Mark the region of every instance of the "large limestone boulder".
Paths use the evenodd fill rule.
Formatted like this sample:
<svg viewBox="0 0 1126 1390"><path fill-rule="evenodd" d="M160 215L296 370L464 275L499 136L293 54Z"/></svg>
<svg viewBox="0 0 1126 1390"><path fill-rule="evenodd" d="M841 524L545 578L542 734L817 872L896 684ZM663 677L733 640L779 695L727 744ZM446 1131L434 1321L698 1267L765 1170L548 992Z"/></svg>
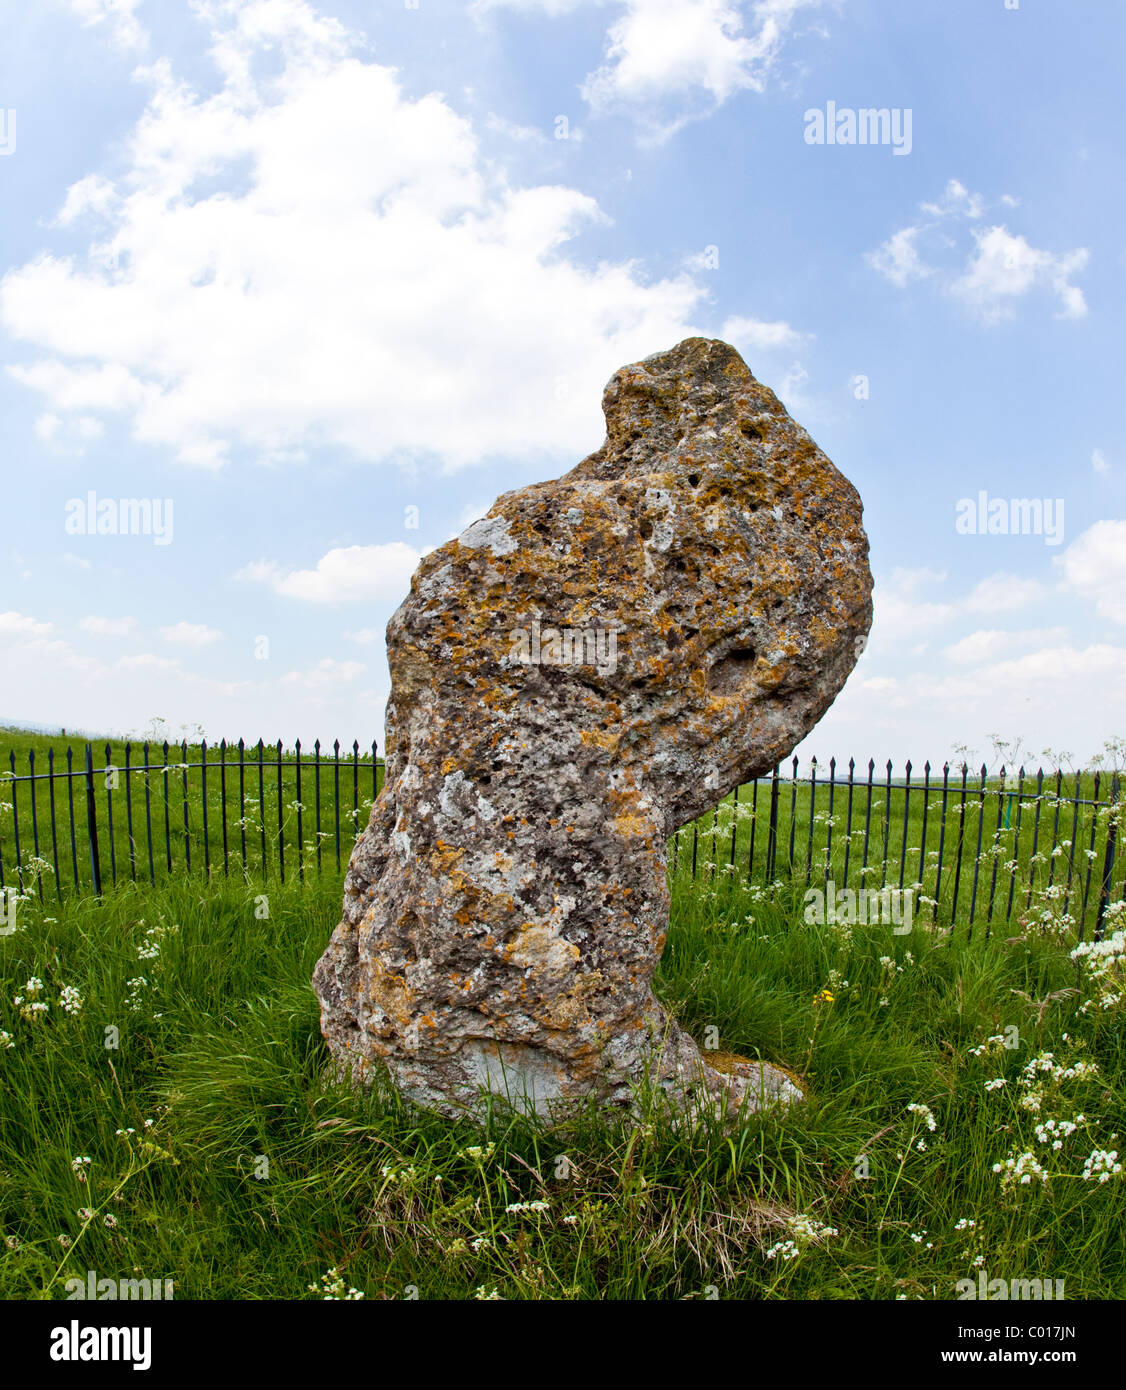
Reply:
<svg viewBox="0 0 1126 1390"><path fill-rule="evenodd" d="M351 858L340 924L314 974L325 1036L336 1061L359 1077L381 1063L407 1097L451 1115L475 1108L484 1087L541 1110L592 1094L609 1104L628 1104L632 1086L647 1076L677 1105L747 1106L800 1094L778 1069L745 1062L718 1072L655 999L650 986L670 922L665 845L673 832L785 757L827 710L853 666L871 621L871 582L859 495L729 345L694 338L615 373L604 393L607 440L564 477L503 494L484 518L423 560L387 632L392 691L387 713L385 786Z"/></svg>

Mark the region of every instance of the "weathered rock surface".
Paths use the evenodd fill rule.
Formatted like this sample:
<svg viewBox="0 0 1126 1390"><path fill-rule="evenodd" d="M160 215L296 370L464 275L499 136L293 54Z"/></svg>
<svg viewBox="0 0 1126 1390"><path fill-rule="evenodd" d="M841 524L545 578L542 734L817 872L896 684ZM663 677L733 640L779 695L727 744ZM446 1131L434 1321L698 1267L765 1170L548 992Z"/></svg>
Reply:
<svg viewBox="0 0 1126 1390"><path fill-rule="evenodd" d="M814 725L844 685L871 621L871 583L860 499L853 488L728 344L698 337L616 372L604 392L607 441L564 477L501 495L485 518L423 560L387 632L392 685L386 732L386 784L351 858L341 921L314 973L325 1037L336 1059L361 1077L381 1062L406 1096L451 1115L475 1106L482 1086L543 1110L588 1094L622 1105L646 1074L677 1103L739 1104L800 1094L779 1070L751 1063L716 1070L654 998L650 985L669 927L666 839L746 780L769 771Z"/></svg>

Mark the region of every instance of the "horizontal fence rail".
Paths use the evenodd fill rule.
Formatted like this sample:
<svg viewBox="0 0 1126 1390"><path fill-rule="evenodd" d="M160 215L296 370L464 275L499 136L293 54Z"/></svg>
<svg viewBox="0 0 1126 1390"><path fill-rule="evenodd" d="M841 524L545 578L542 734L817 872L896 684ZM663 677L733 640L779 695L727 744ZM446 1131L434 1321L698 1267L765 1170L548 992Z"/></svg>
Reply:
<svg viewBox="0 0 1126 1390"><path fill-rule="evenodd" d="M1101 937L1110 905L1126 900L1126 857L1119 846L1126 809L1119 772L1010 771L924 763L921 775L909 760L896 778L893 763L801 764L796 756L765 777L736 789L715 810L678 831L669 844L669 872L709 881L728 874L766 885L781 879L809 888L913 891L914 915L942 925L992 926L1042 921L1046 906L1082 936ZM89 744L40 756L10 752L0 775L0 886L46 897L76 890L98 894L120 881L147 881L192 872L283 879L345 866L384 780L377 745L301 745L233 743Z"/></svg>

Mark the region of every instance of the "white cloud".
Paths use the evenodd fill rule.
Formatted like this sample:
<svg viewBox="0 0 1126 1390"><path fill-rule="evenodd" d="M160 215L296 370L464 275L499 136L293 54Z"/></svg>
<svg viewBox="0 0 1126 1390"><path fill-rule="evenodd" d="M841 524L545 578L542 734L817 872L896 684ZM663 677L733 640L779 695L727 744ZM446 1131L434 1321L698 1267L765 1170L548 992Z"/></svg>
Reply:
<svg viewBox="0 0 1126 1390"><path fill-rule="evenodd" d="M69 187L63 206L56 219L59 225L66 226L87 215L105 216L117 202L118 196L113 183L102 175L94 173L81 178Z"/></svg>
<svg viewBox="0 0 1126 1390"><path fill-rule="evenodd" d="M1012 631L994 629L982 629L971 633L945 648L943 654L947 659L960 664L979 665L998 660L1006 653L1018 648L1038 645L1060 645L1067 641L1068 629L1061 627Z"/></svg>
<svg viewBox="0 0 1126 1390"><path fill-rule="evenodd" d="M1110 471L1110 463L1101 449L1095 448L1092 453L1091 458L1092 467L1096 473L1105 473Z"/></svg>
<svg viewBox="0 0 1126 1390"><path fill-rule="evenodd" d="M120 657L115 664L118 669L125 670L148 670L161 672L180 671L180 659L164 657L149 653L142 653L134 655Z"/></svg>
<svg viewBox="0 0 1126 1390"><path fill-rule="evenodd" d="M9 611L0 613L0 636L7 638L46 638L53 630L53 625L49 622L43 622L9 609Z"/></svg>
<svg viewBox="0 0 1126 1390"><path fill-rule="evenodd" d="M1102 643L1083 645L1059 642L1009 658L957 670L934 660L928 669L897 670L897 675L859 679L856 673L808 741L796 751L804 757L815 751L823 762L829 753L861 752L866 761L870 747L880 763L890 755L900 767L907 756L919 767L927 756L940 767L942 752L964 743L993 766L990 733L1000 730L1008 739L1021 738L1024 748L1073 748L1083 760L1095 752L1110 732L1121 728L1121 713L1126 703L1126 647ZM869 741L875 733L879 742L857 744L858 735ZM1083 700L1075 699L1076 688L1083 689Z"/></svg>
<svg viewBox="0 0 1126 1390"><path fill-rule="evenodd" d="M365 628L354 631L345 631L343 635L348 640L360 645L370 645L378 640L381 635L379 630L372 628Z"/></svg>
<svg viewBox="0 0 1126 1390"><path fill-rule="evenodd" d="M1040 685L1047 688L1050 704L1054 701L1057 711L1073 696L1076 684L1082 682L1090 698L1109 697L1110 707L1121 710L1126 693L1126 648L1096 642L1081 649L1068 644L1044 648L987 668L987 689L990 693L1004 689L1027 690ZM1107 730L1115 726L1111 719L1102 724Z"/></svg>
<svg viewBox="0 0 1126 1390"><path fill-rule="evenodd" d="M951 178L948 182L940 203L925 202L920 205L922 210L932 217L939 218L950 216L964 216L970 219L976 219L981 216L985 205L983 195L970 193L959 180ZM1010 201L1007 195L1003 195L1002 201Z"/></svg>
<svg viewBox="0 0 1126 1390"><path fill-rule="evenodd" d="M897 287L903 288L911 281L932 274L934 270L923 262L918 253L915 243L921 229L915 226L909 226L896 232L874 252L866 253L865 258L870 265Z"/></svg>
<svg viewBox="0 0 1126 1390"><path fill-rule="evenodd" d="M932 591L948 583L948 574L924 566L914 569L896 568L887 580L879 579L874 588L874 620L868 651L902 653L908 641L919 634L967 616L1013 612L1045 599L1050 591L1041 581L1004 572L995 573L978 582L969 592L960 596L934 597ZM954 660L969 660L971 653L981 648L991 639L997 640L1009 634L982 630L945 649ZM1058 629L1044 629L1041 633L1053 637L1058 636ZM1030 640L1037 640L1034 632L1025 636Z"/></svg>
<svg viewBox="0 0 1126 1390"><path fill-rule="evenodd" d="M72 689L74 672L87 672L95 664L92 659L78 656L65 641L53 637L53 624L13 610L0 613L0 664L6 675L4 691L6 700L35 680L46 670L53 671L55 679L63 683L65 688ZM33 702L28 708L38 708Z"/></svg>
<svg viewBox="0 0 1126 1390"><path fill-rule="evenodd" d="M940 585L946 581L946 574L923 567L913 570L895 568L887 581L879 580L874 587L873 601L874 617L867 651L901 650L905 642L922 631L946 622L956 611L952 603L921 599L918 592L925 587Z"/></svg>
<svg viewBox="0 0 1126 1390"><path fill-rule="evenodd" d="M907 596L914 596L925 586L941 585L948 581L948 573L944 570L940 571L924 566L911 569L900 567L893 569L890 579L890 585L897 592Z"/></svg>
<svg viewBox="0 0 1126 1390"><path fill-rule="evenodd" d="M145 389L140 380L120 364L108 364L101 367L75 366L54 359L40 361L30 365L14 364L7 369L15 380L46 395L57 408L66 411L92 410L121 412L138 409L144 402ZM18 297L18 278L13 271L0 282L0 315L4 315L9 289Z"/></svg>
<svg viewBox="0 0 1126 1390"><path fill-rule="evenodd" d="M1043 599L1047 593L1045 586L1034 578L1025 578L1005 572L998 572L978 582L964 601L964 608L971 613L995 613L1016 611Z"/></svg>
<svg viewBox="0 0 1126 1390"><path fill-rule="evenodd" d="M81 630L99 636L121 637L130 635L137 626L137 619L129 616L115 619L94 615L80 618L78 625Z"/></svg>
<svg viewBox="0 0 1126 1390"><path fill-rule="evenodd" d="M626 107L644 115L655 136L663 138L697 115L705 114L741 90L763 91L797 10L820 4L820 0L761 0L750 6L751 31L744 32L744 7L726 0L626 0L625 11L607 30L606 62L586 78L583 95L595 111Z"/></svg>
<svg viewBox="0 0 1126 1390"><path fill-rule="evenodd" d="M1061 556L1055 558L1053 563L1061 572L1061 582L1065 591L1094 601L1097 614L1114 622L1126 624L1126 520L1102 520L1085 530Z"/></svg>
<svg viewBox="0 0 1126 1390"><path fill-rule="evenodd" d="M470 7L472 13L480 15L492 10L507 9L528 13L541 12L549 16L558 16L589 4L593 0L474 0ZM605 0L595 0L595 3L605 3Z"/></svg>
<svg viewBox="0 0 1126 1390"><path fill-rule="evenodd" d="M733 316L726 320L721 330L722 337L738 349L744 357L750 352L766 352L782 349L791 350L800 346L807 341L808 336L797 331L786 321L769 322L749 317Z"/></svg>
<svg viewBox="0 0 1126 1390"><path fill-rule="evenodd" d="M651 136L662 140L691 120L708 114L741 90L763 91L798 11L822 7L828 0L655 0L612 0L615 17L607 29L604 62L584 80L583 95L594 111L625 109L641 119ZM557 17L587 5L609 5L611 0L477 0L471 8L476 14L502 9Z"/></svg>
<svg viewBox="0 0 1126 1390"><path fill-rule="evenodd" d="M209 740L246 738L251 745L261 735L272 741L280 734L289 742L298 735L309 746L318 736L329 748L336 736L347 751L356 737L362 748L369 747L374 733L382 729L383 709L389 678L381 650L373 655L371 677L359 682L355 679L365 668L358 663L322 661L308 671L289 671L290 680L272 673L272 663L244 658L245 679L236 665L229 678L217 679L198 674L190 665L200 649L185 648L175 656L144 652L109 660L77 655L65 641L54 638L52 624L23 613L0 613L0 661L7 678L0 714L108 733L137 731L150 727L155 713L166 718L169 739L178 738L177 730L203 724Z"/></svg>
<svg viewBox="0 0 1126 1390"><path fill-rule="evenodd" d="M222 635L220 631L201 624L194 624L182 621L174 625L159 627L157 631L163 640L172 644L195 647L209 645L219 640Z"/></svg>
<svg viewBox="0 0 1126 1390"><path fill-rule="evenodd" d="M247 565L236 574L237 579L266 583L278 594L311 602L331 604L374 599L398 600L405 597L411 577L423 554L403 542L391 542L380 545L344 547L330 550L318 561L315 569L285 571L276 562L261 560Z"/></svg>
<svg viewBox="0 0 1126 1390"><path fill-rule="evenodd" d="M1077 318L1087 314L1087 306L1081 289L1071 283L1071 277L1085 267L1090 253L1083 247L1061 256L1032 247L1023 236L1010 233L1003 225L973 231L976 248L963 274L950 285L951 292L965 301L987 322L992 323L1012 316L1014 302L1039 285L1046 285L1060 298L1060 317Z"/></svg>
<svg viewBox="0 0 1126 1390"><path fill-rule="evenodd" d="M147 34L135 14L142 0L64 0L68 8L86 27L105 25L114 43L122 49L131 50L144 48L147 42Z"/></svg>
<svg viewBox="0 0 1126 1390"><path fill-rule="evenodd" d="M342 683L350 682L366 669L365 663L351 661L339 661L329 658L323 658L312 669L305 671L291 671L281 677L281 684L287 687L296 686L308 690L317 690L334 687Z"/></svg>
<svg viewBox="0 0 1126 1390"><path fill-rule="evenodd" d="M934 602L917 602L896 593L881 594L877 591L874 602L873 641L879 640L884 643L902 641L912 636L921 629L936 626L948 620L955 611L952 605Z"/></svg>
<svg viewBox="0 0 1126 1390"><path fill-rule="evenodd" d="M990 727L1023 730L1021 722L1030 711L1052 717L1052 738L1060 726L1061 712L1074 681L1086 675L1098 681L1111 680L1098 688L1098 696L1114 699L1117 687L1126 675L1126 649L1098 645L1080 649L1065 644L1042 648L1013 659L996 661L967 672L934 677L917 673L903 684L908 703L918 711L928 705L946 713L949 719L987 718Z"/></svg>
<svg viewBox="0 0 1126 1390"><path fill-rule="evenodd" d="M54 453L81 457L85 450L85 444L100 437L105 431L101 421L95 417L87 415L72 416L65 420L53 412L46 412L35 419L33 427L36 437Z"/></svg>
<svg viewBox="0 0 1126 1390"><path fill-rule="evenodd" d="M899 229L873 252L864 253L869 265L901 290L913 281L931 276L989 325L1013 316L1015 305L1036 288L1048 288L1060 302L1059 318L1082 318L1088 310L1082 290L1071 279L1085 268L1090 254L1085 247L1058 255L1031 245L1026 238L1002 225L969 228L973 244L959 273L925 262L919 244L926 242L928 256L947 255L959 244L944 224L950 221L966 224L978 221L988 207L983 196L971 192L956 179L949 179L941 201L920 203L923 220ZM1002 194L1001 203L1015 207L1016 200Z"/></svg>
<svg viewBox="0 0 1126 1390"><path fill-rule="evenodd" d="M484 125L489 131L524 144L546 144L549 136L538 127L515 124L493 113L486 118ZM568 138L573 138L576 132L571 130Z"/></svg>
<svg viewBox="0 0 1126 1390"><path fill-rule="evenodd" d="M604 219L594 199L564 185L516 187L480 153L475 130L438 95L405 97L393 69L367 61L336 22L318 17L304 0L248 0L195 6L208 25L222 85L212 94L197 94L162 61L143 70L152 90L145 113L124 142L125 164L118 176L80 179L63 204L64 217L100 216L85 258L44 252L0 280L0 323L34 355L9 369L17 380L42 394L50 412L122 413L136 438L205 468L221 465L236 448L273 459L327 444L367 459L439 457L451 468L501 454L523 459L586 452L601 439L601 390L613 370L699 330L689 319L705 292L689 273L652 281L634 263L588 262L568 254L568 244L583 228Z"/></svg>

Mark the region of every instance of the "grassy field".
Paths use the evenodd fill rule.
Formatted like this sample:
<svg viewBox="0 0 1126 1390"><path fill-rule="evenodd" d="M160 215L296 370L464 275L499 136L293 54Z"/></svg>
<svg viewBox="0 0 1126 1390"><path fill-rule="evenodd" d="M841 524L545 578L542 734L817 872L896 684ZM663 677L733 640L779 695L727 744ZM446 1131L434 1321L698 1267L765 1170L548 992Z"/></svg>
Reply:
<svg viewBox="0 0 1126 1390"><path fill-rule="evenodd" d="M653 1103L640 1122L585 1113L554 1126L495 1111L485 1131L414 1112L385 1089L358 1095L326 1082L310 973L338 917L341 877L328 871L304 885L187 878L155 887L123 885L99 902L77 896L23 904L17 932L0 939L0 1297L64 1298L69 1277L173 1279L177 1298L246 1299L347 1297L476 1299L951 1298L960 1278L1064 1279L1067 1299L1126 1297L1121 1221L1126 1083L1121 934L1099 968L1071 958L1067 928L966 941L964 933L806 922L800 884L765 891L733 873L706 882L674 877L672 926L658 981L661 997L699 1040L782 1064L803 1081L805 1103L752 1116L736 1131L675 1128Z"/></svg>

